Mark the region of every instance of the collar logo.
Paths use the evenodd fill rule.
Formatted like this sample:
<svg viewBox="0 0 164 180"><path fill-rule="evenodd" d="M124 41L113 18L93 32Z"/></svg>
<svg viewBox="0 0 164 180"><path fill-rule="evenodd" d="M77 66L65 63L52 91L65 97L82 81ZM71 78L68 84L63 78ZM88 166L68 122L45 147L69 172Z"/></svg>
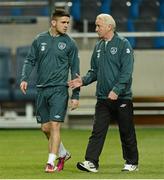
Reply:
<svg viewBox="0 0 164 180"><path fill-rule="evenodd" d="M66 43L62 42L59 42L58 44L58 48L61 50L65 49L66 47Z"/></svg>
<svg viewBox="0 0 164 180"><path fill-rule="evenodd" d="M117 47L111 47L110 52L112 53L110 54L114 54L113 55L117 53Z"/></svg>

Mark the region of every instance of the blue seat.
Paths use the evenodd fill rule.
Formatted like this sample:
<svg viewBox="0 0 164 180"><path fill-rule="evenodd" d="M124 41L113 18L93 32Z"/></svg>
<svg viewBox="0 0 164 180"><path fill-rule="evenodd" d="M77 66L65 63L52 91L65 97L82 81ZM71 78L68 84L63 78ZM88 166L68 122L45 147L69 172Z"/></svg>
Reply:
<svg viewBox="0 0 164 180"><path fill-rule="evenodd" d="M110 14L111 12L111 4L112 0L102 0L100 10L101 13L105 13Z"/></svg>
<svg viewBox="0 0 164 180"><path fill-rule="evenodd" d="M120 4L120 0L112 0L111 5L111 14L115 20L126 20L128 19L130 14L131 2L128 0L122 0Z"/></svg>
<svg viewBox="0 0 164 180"><path fill-rule="evenodd" d="M164 37L156 37L154 41L154 47L157 48L161 49L164 48ZM156 30L160 32L164 32L164 20L158 20L157 23L156 28L157 26Z"/></svg>
<svg viewBox="0 0 164 180"><path fill-rule="evenodd" d="M80 0L72 0L72 5L70 9L70 12L73 18L73 20L78 21L80 21L81 16L80 12L81 14L80 9Z"/></svg>
<svg viewBox="0 0 164 180"><path fill-rule="evenodd" d="M155 32L156 30L156 21L154 20L147 20L147 21L139 19L140 20L135 20L134 23L134 27L136 32ZM154 49L154 37L136 37L136 44L135 48L140 49Z"/></svg>
<svg viewBox="0 0 164 180"><path fill-rule="evenodd" d="M18 7L13 7L11 10L11 16L21 16L22 14L22 9Z"/></svg>
<svg viewBox="0 0 164 180"><path fill-rule="evenodd" d="M37 79L36 67L32 72L30 78L30 80L28 84L28 87L26 95L23 94L20 89L20 82L22 69L24 62L25 59L28 53L30 47L28 46L24 46L22 47L18 47L16 51L16 73L14 95L14 100L17 101L35 101L36 93L36 77Z"/></svg>
<svg viewBox="0 0 164 180"><path fill-rule="evenodd" d="M129 14L129 18L136 19L139 17L139 6L141 2L141 0L132 0L131 3L130 11Z"/></svg>
<svg viewBox="0 0 164 180"><path fill-rule="evenodd" d="M80 32L83 32L83 24L84 20L87 20L88 24L88 31L91 32L95 32L95 21L96 17L100 12L100 8L101 4L100 0L96 0L96 3L95 0L85 0L81 1L77 0L76 1L74 0L72 5L72 9L71 11L73 15L74 19L73 27L74 29ZM77 18L76 16L77 14Z"/></svg>
<svg viewBox="0 0 164 180"><path fill-rule="evenodd" d="M132 19L128 19L127 24L127 31L130 32L135 32L134 23ZM128 39L132 47L135 48L136 44L136 38L134 37L129 37L126 39Z"/></svg>
<svg viewBox="0 0 164 180"><path fill-rule="evenodd" d="M164 19L164 0L160 0L160 11L159 9L160 13L159 11L159 17L160 19Z"/></svg>
<svg viewBox="0 0 164 180"><path fill-rule="evenodd" d="M116 31L121 32L127 32L128 31L127 26L127 20L116 20Z"/></svg>
<svg viewBox="0 0 164 180"><path fill-rule="evenodd" d="M146 19L144 20L151 19L158 19L159 16L160 4L159 0L150 0L152 1L148 0L142 0L142 1L139 6L139 18Z"/></svg>
<svg viewBox="0 0 164 180"><path fill-rule="evenodd" d="M11 88L10 84L11 72L10 70L11 66L11 49L6 47L0 47L0 101L10 101L11 99Z"/></svg>
<svg viewBox="0 0 164 180"><path fill-rule="evenodd" d="M49 16L50 15L49 8L47 5L46 7L42 7L40 10L40 15L43 16Z"/></svg>

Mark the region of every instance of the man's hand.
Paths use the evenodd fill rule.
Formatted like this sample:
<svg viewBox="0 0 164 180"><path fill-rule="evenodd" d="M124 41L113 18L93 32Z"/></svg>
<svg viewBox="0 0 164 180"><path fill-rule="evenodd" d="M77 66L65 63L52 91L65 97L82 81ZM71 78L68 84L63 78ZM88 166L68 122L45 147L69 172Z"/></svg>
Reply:
<svg viewBox="0 0 164 180"><path fill-rule="evenodd" d="M81 79L80 75L76 74L77 78L74 79L68 82L69 87L73 89L77 88L82 86L82 77Z"/></svg>
<svg viewBox="0 0 164 180"><path fill-rule="evenodd" d="M28 84L26 81L22 81L20 85L20 88L24 95L25 93L26 95L26 92Z"/></svg>
<svg viewBox="0 0 164 180"><path fill-rule="evenodd" d="M113 91L110 91L109 95L108 93L108 98L112 100L117 100L118 99L118 95Z"/></svg>
<svg viewBox="0 0 164 180"><path fill-rule="evenodd" d="M78 108L79 104L79 100L75 99L71 99L70 103L70 107L72 111L73 110L77 108Z"/></svg>

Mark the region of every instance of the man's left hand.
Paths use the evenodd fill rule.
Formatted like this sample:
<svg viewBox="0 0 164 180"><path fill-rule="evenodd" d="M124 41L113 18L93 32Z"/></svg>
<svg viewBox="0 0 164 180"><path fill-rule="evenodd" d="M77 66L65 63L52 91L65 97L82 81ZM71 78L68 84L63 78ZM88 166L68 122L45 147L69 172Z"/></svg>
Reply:
<svg viewBox="0 0 164 180"><path fill-rule="evenodd" d="M79 104L79 100L75 99L71 99L70 103L70 107L72 111L73 110L77 108L78 108Z"/></svg>
<svg viewBox="0 0 164 180"><path fill-rule="evenodd" d="M108 93L108 98L112 100L117 100L118 99L118 95L113 91L110 91L109 95Z"/></svg>

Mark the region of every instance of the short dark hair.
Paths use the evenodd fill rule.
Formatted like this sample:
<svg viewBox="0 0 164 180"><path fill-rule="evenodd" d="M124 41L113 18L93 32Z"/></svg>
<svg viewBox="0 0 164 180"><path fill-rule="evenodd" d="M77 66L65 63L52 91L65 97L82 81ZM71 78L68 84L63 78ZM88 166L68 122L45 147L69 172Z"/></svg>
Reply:
<svg viewBox="0 0 164 180"><path fill-rule="evenodd" d="M52 19L54 19L58 17L62 17L65 16L70 17L69 11L68 13L66 10L62 9L54 9L56 10L52 13L51 18Z"/></svg>

